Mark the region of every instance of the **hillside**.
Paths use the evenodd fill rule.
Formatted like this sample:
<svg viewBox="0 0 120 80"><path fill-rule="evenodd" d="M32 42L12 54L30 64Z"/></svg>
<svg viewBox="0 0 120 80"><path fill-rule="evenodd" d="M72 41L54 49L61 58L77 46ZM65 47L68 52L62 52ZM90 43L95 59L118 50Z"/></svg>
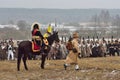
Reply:
<svg viewBox="0 0 120 80"><path fill-rule="evenodd" d="M0 38L3 39L9 38L18 39L31 39L31 29L30 31L31 25L32 23L37 21L38 22L41 24L46 24L50 23L55 22L58 24L63 24L69 26L80 27L84 28L86 30L80 31L83 29L79 29L80 35L87 37L88 36L96 36L95 31L89 31L86 29L90 26L94 26L98 25L98 27L112 26L116 26L120 27L120 9L45 9L40 8L36 9L35 8L31 9L21 8L0 8L0 25L6 25L10 24L15 25L24 30L17 30L10 28L11 29L7 28L3 29L0 28ZM109 27L108 31L106 28L106 31L101 28L98 32L101 34L97 33L98 36L103 37L109 37L109 39L112 35L116 37L119 37L119 29L110 29ZM90 24L87 26L83 26L88 23L90 22L88 21L92 21L92 19L94 24ZM102 15L102 10L105 10ZM79 25L82 23L84 25ZM107 14L105 13L104 12L107 12ZM101 21L101 22L99 21L100 19ZM25 29L28 28L30 29ZM84 33L87 32L89 33ZM106 33L108 32L109 34ZM89 35L87 34L90 33Z"/></svg>
<svg viewBox="0 0 120 80"><path fill-rule="evenodd" d="M0 8L0 23L6 23L10 21L16 22L20 20L24 20L28 22L29 23L37 21L41 23L48 23L52 22L56 20L58 23L62 23L77 22L82 22L89 21L92 16L100 13L101 11L102 10L107 10L105 9L41 9L41 8L36 9L32 8L34 9L17 8ZM120 9L107 9L108 10L111 16L113 16L117 14L120 14Z"/></svg>
<svg viewBox="0 0 120 80"><path fill-rule="evenodd" d="M30 32L32 31L28 30L17 30L13 28L2 28L4 29L0 29L0 39L10 39L11 38L19 40L30 39L31 33Z"/></svg>

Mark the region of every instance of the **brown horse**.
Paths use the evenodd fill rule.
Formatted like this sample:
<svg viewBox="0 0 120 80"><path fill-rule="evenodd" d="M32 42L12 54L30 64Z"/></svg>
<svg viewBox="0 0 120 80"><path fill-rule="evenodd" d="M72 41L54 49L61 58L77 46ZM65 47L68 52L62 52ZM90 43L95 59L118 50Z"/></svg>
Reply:
<svg viewBox="0 0 120 80"><path fill-rule="evenodd" d="M41 63L41 68L44 69L44 66L45 60L50 50L50 46L52 45L54 41L59 41L58 34L58 32L54 31L52 35L47 38L48 42L49 42L49 46L46 46L49 48L45 49L45 47L44 42L43 44L42 42L43 46L41 46L41 48L40 52L33 52L32 49L32 42L30 41L24 41L20 42L20 44L18 46L18 52L17 65L17 70L20 71L20 66L21 58L22 58L24 65L25 69L28 70L26 62L27 58L29 55L29 54L38 55L39 55L41 54L42 56ZM40 53L44 53L45 54L42 54Z"/></svg>

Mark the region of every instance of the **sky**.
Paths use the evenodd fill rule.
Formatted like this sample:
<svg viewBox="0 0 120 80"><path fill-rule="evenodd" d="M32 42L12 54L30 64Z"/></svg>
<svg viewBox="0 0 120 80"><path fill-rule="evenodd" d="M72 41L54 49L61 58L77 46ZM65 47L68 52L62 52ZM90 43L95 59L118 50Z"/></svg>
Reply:
<svg viewBox="0 0 120 80"><path fill-rule="evenodd" d="M0 8L52 8L67 9L81 9L88 8L86 9L91 8L99 8L114 9L120 9L120 0L0 0Z"/></svg>

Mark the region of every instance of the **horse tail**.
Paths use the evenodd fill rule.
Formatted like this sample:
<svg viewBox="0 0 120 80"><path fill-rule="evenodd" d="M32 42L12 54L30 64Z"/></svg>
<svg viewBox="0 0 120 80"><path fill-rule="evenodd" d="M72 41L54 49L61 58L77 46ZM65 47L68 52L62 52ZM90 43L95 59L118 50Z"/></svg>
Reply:
<svg viewBox="0 0 120 80"><path fill-rule="evenodd" d="M19 44L18 49L18 53L17 62L17 66L18 72L20 70L20 66L22 55L22 49Z"/></svg>

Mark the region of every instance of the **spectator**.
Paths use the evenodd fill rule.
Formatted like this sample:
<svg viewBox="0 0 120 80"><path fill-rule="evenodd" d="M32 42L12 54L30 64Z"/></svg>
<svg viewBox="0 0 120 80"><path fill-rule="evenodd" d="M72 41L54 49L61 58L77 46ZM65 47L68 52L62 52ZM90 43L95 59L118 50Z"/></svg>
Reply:
<svg viewBox="0 0 120 80"><path fill-rule="evenodd" d="M14 58L13 47L11 43L9 41L8 46L8 60L10 60L10 55L11 57L11 59L14 60Z"/></svg>

